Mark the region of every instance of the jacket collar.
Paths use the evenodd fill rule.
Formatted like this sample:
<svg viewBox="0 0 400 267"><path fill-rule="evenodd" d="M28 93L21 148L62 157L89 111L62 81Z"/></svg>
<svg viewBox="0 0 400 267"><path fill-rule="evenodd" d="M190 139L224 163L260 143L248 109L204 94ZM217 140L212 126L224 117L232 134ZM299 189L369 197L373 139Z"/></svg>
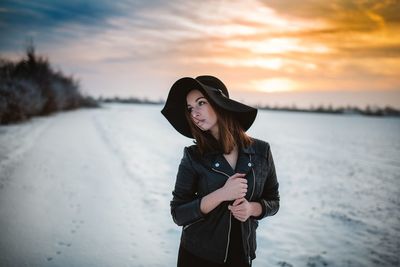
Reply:
<svg viewBox="0 0 400 267"><path fill-rule="evenodd" d="M254 145L255 147L255 142L252 142L254 143L247 147L244 147L240 148L239 153L251 154L255 154L255 150ZM217 150L213 150L215 151L210 151L205 153L204 156L206 157L211 156L217 154L222 154L222 152Z"/></svg>
<svg viewBox="0 0 400 267"><path fill-rule="evenodd" d="M222 172L227 175L231 176L237 172L242 173L248 173L251 169L254 164L253 161L253 154L255 154L254 144L247 147L239 149L238 158L236 164L235 170L233 170L221 151L216 151L208 152L204 154L204 162L206 166L213 170L218 172Z"/></svg>
<svg viewBox="0 0 400 267"><path fill-rule="evenodd" d="M243 148L241 148L241 152L248 154L255 154L254 142L253 144L247 147Z"/></svg>

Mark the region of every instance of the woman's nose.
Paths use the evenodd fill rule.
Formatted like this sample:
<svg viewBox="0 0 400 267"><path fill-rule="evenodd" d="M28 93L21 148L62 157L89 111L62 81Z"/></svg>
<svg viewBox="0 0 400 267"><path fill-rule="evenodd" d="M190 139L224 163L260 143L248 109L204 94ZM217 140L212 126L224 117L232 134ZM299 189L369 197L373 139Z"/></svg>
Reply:
<svg viewBox="0 0 400 267"><path fill-rule="evenodd" d="M193 109L192 111L192 115L195 119L196 118L199 116L199 111L197 109Z"/></svg>

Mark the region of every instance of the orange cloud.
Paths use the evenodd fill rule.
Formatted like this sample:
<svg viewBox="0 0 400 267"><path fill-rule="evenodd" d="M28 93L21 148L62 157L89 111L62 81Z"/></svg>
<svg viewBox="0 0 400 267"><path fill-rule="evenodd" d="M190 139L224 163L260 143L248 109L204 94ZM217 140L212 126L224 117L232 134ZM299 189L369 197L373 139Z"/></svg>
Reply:
<svg viewBox="0 0 400 267"><path fill-rule="evenodd" d="M364 90L400 90L400 33L398 29L400 18L399 2L390 1L334 1L330 4L324 2L306 1L297 8L290 7L291 1L265 1L264 9L259 7L252 12L244 7L240 10L244 17L235 17L230 20L254 29L244 34L232 31L226 35L206 37L199 47L190 45L190 50L196 52L187 52L185 62L207 66L215 65L224 69L225 76L233 76L235 71L243 79L235 78L237 87L249 90L261 90L266 92L294 90ZM397 15L391 10L399 10ZM214 25L223 29L223 25ZM221 24L229 23L228 19Z"/></svg>

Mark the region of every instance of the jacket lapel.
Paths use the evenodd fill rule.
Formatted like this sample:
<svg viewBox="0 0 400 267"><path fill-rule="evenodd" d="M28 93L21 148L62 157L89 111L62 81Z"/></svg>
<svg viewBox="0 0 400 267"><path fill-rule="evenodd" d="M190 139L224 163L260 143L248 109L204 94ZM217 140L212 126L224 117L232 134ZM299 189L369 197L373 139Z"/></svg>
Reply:
<svg viewBox="0 0 400 267"><path fill-rule="evenodd" d="M206 154L204 158L204 162L207 166L208 167L214 171L221 172L226 175L228 176L232 176L235 172L224 157L222 153L220 152L211 152Z"/></svg>
<svg viewBox="0 0 400 267"><path fill-rule="evenodd" d="M204 163L208 168L217 173L224 174L227 178L237 173L245 173L248 181L248 189L245 198L250 201L253 196L254 189L255 183L255 178L252 172L252 169L254 165L255 154L254 143L253 145L245 148L241 148L239 151L238 157L235 170L234 171L228 162L220 151L215 151L206 153L202 158Z"/></svg>
<svg viewBox="0 0 400 267"><path fill-rule="evenodd" d="M204 163L208 168L222 172L229 176L231 176L236 173L243 173L247 174L251 169L253 165L251 158L253 158L251 155L255 153L253 145L245 148L241 148L239 151L238 157L235 170L234 171L228 162L224 157L222 153L218 151L209 152L205 154L204 159Z"/></svg>

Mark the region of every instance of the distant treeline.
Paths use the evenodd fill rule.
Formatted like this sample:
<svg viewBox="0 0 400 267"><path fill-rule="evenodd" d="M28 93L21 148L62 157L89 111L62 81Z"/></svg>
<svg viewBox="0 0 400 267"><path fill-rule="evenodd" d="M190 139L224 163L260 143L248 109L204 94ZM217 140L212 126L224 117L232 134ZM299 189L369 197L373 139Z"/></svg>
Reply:
<svg viewBox="0 0 400 267"><path fill-rule="evenodd" d="M263 110L291 111L298 112L324 113L339 114L355 114L373 116L400 116L400 110L390 107L383 107L385 108L367 106L364 110L357 107L350 106L333 108L332 106L322 106L307 108L297 108L296 106L286 107L279 107L277 106L273 107L266 105L262 106L258 104L257 108ZM114 97L112 98L105 98L101 97L97 99L99 102L112 103L112 102L117 103L145 104L163 104L166 102L162 100L155 101L133 97L127 98Z"/></svg>
<svg viewBox="0 0 400 267"><path fill-rule="evenodd" d="M71 76L67 76L60 71L56 71L51 67L49 62L46 58L36 55L33 44L29 44L27 48L25 57L16 62L4 59L0 57L0 124L7 124L25 120L33 116L46 115L58 111L75 109L81 107L98 107L97 100L89 96L83 96L79 90L79 82Z"/></svg>
<svg viewBox="0 0 400 267"><path fill-rule="evenodd" d="M321 113L340 114L355 114L371 116L400 116L400 110L388 106L383 108L374 106L368 106L364 109L359 108L350 106L344 107L339 107L333 108L332 106L324 107L326 106L312 107L307 109L305 108L298 108L294 106L290 107L271 107L267 105L265 106L258 106L259 109L268 110L292 111L301 112Z"/></svg>
<svg viewBox="0 0 400 267"><path fill-rule="evenodd" d="M117 96L110 98L106 98L100 97L96 100L99 102L108 103L119 103L138 104L162 104L165 102L162 100L156 101L150 100L146 98L140 99L142 98L133 97L123 98Z"/></svg>

